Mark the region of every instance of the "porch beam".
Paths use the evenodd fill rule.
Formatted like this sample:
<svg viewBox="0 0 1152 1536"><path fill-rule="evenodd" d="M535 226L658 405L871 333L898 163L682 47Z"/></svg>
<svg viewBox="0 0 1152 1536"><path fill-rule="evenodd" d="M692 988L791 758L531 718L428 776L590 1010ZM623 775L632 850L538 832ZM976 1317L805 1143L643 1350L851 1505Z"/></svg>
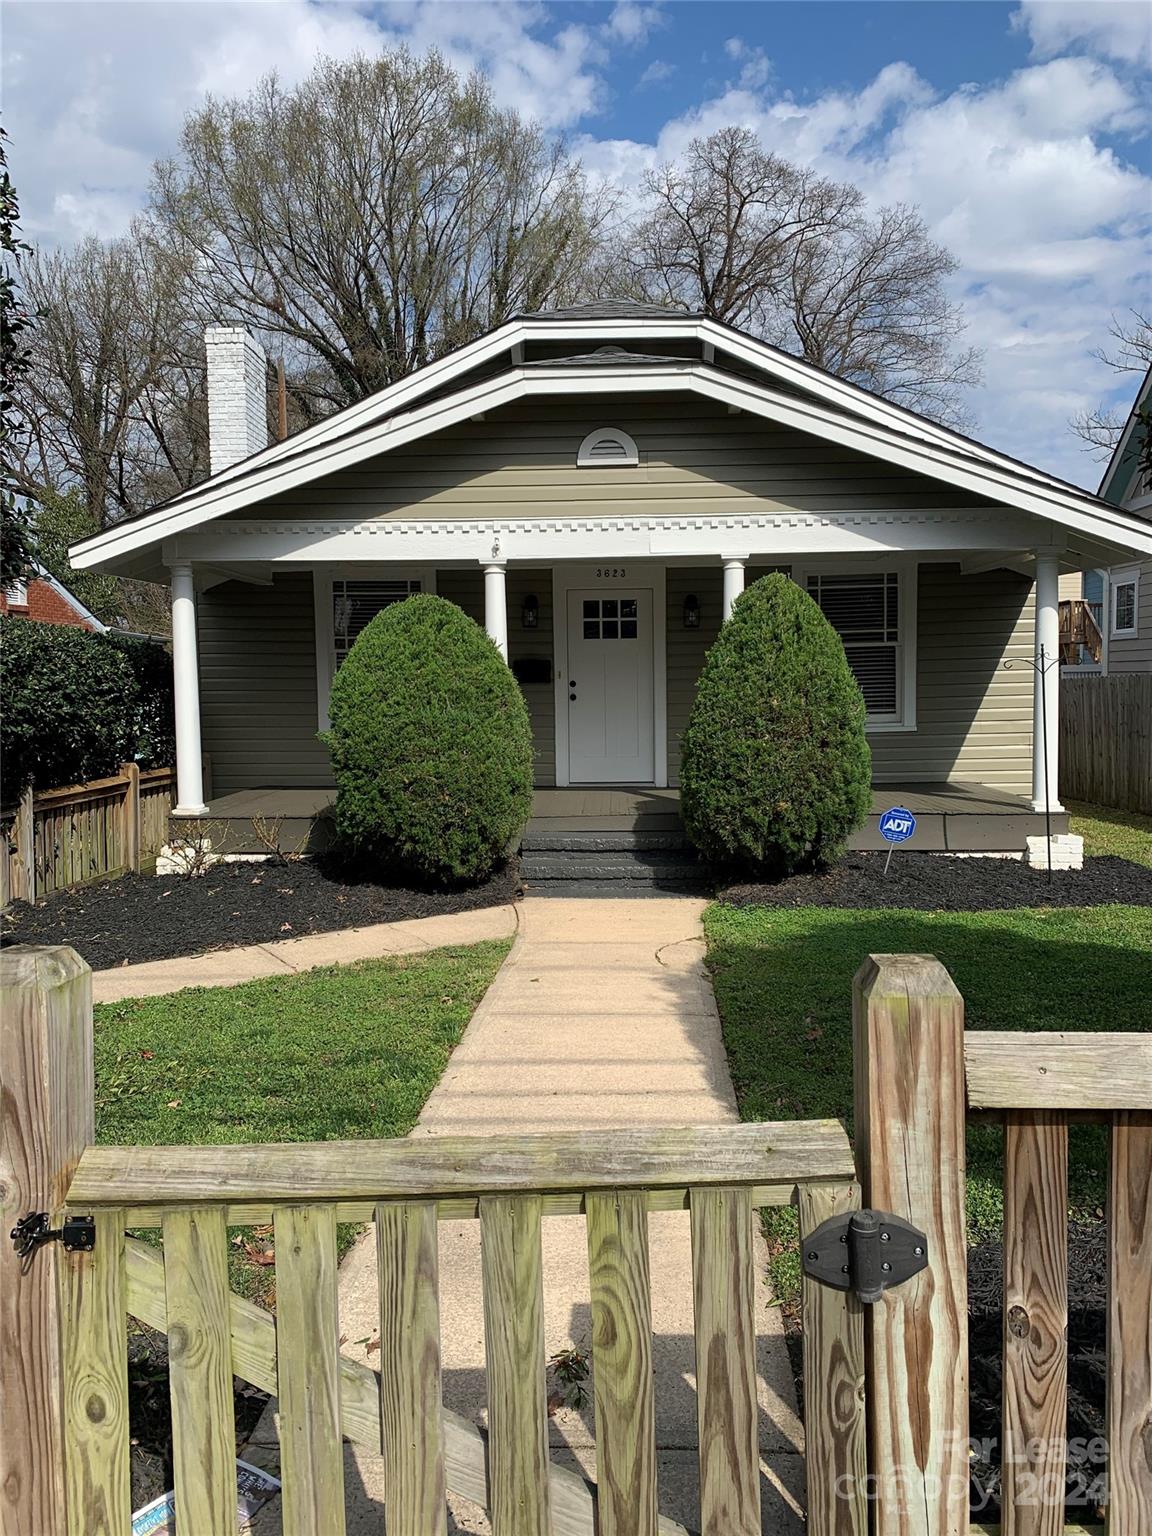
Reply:
<svg viewBox="0 0 1152 1536"><path fill-rule="evenodd" d="M748 557L784 561L813 556L896 557L910 553L949 561L998 551L1017 552L1036 534L1026 518L1007 515L900 511L758 514L726 505L708 516L538 517L462 520L379 519L352 522L308 517L271 523L235 521L211 525L180 540L180 554L199 563L230 564L247 560L310 566L359 563L449 565L474 561L487 570L494 541L499 539L501 563L541 564L586 559L592 546L600 559L723 559L736 540Z"/></svg>
<svg viewBox="0 0 1152 1536"><path fill-rule="evenodd" d="M176 749L177 801L172 814L192 817L205 815L208 808L204 801L203 786L196 622L196 607L193 566L186 562L170 566L172 599L172 640Z"/></svg>
<svg viewBox="0 0 1152 1536"><path fill-rule="evenodd" d="M1059 630L1059 559L1055 555L1038 553L1035 562L1035 632L1032 802L1034 810L1059 812L1064 809L1059 799L1058 774L1060 675Z"/></svg>
<svg viewBox="0 0 1152 1536"><path fill-rule="evenodd" d="M508 637L506 583L506 566L502 563L488 562L484 567L485 625L486 631L497 647L506 662L508 658Z"/></svg>

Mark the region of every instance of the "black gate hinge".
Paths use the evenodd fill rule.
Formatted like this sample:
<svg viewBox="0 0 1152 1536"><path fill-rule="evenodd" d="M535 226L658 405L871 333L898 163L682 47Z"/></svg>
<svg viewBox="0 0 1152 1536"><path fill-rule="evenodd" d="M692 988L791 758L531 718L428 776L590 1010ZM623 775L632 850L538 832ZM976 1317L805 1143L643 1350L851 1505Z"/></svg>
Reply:
<svg viewBox="0 0 1152 1536"><path fill-rule="evenodd" d="M885 1290L903 1283L928 1266L927 1238L911 1224L889 1213L864 1209L827 1219L802 1242L802 1269L806 1275L832 1288L854 1291L860 1301L869 1305L878 1301Z"/></svg>
<svg viewBox="0 0 1152 1536"><path fill-rule="evenodd" d="M30 1212L17 1222L10 1233L14 1248L21 1259L28 1259L42 1246L51 1241L60 1241L67 1252L89 1252L95 1249L95 1224L92 1216L66 1216L60 1228L50 1229L48 1215L44 1212Z"/></svg>

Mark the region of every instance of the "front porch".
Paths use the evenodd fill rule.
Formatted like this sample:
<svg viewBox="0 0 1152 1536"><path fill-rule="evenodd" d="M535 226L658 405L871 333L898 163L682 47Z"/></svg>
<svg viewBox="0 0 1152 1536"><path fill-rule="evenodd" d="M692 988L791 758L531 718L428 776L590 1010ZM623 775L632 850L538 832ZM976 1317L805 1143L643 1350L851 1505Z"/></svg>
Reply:
<svg viewBox="0 0 1152 1536"><path fill-rule="evenodd" d="M978 784L895 782L873 786L873 814L849 846L865 851L887 847L877 830L882 811L897 804L913 812L918 828L907 848L915 851L1022 854L1028 837L1045 833L1045 818L1027 799ZM537 847L573 844L674 849L683 846L678 789L601 786L539 788L534 792L533 814L524 831L524 846ZM242 789L210 800L204 820L216 849L231 854L321 852L331 844L330 809L334 793L330 787ZM1052 834L1068 832L1068 815L1062 810L1051 814ZM187 819L173 818L172 835L177 838L188 831Z"/></svg>

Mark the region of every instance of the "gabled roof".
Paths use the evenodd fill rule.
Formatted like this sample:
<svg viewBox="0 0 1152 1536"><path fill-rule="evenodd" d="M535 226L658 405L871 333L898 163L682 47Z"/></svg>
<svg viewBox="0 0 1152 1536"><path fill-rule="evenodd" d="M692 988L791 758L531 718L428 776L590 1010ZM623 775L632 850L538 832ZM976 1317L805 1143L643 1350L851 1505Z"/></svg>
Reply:
<svg viewBox="0 0 1152 1536"><path fill-rule="evenodd" d="M589 320L617 320L661 318L683 319L688 318L701 318L700 314L680 308L624 299L605 299L577 305L537 311L526 311L513 317L514 319Z"/></svg>
<svg viewBox="0 0 1152 1536"><path fill-rule="evenodd" d="M877 396L733 328L686 312L618 301L523 316L291 438L272 445L143 515L74 546L70 554L78 569L107 564L209 520L256 506L267 498L525 396L591 396L696 393L1118 544L1122 549L1152 549L1152 526L1082 490ZM557 359L522 360L525 343L588 342L588 349ZM636 342L698 343L699 358L680 358L636 351ZM618 355L595 350L620 344Z"/></svg>
<svg viewBox="0 0 1152 1536"><path fill-rule="evenodd" d="M1125 424L1103 475L1098 493L1104 499L1116 505L1122 505L1130 498L1132 485L1138 473L1140 453L1147 431L1140 421L1140 413L1152 403L1152 367L1150 365L1137 392Z"/></svg>

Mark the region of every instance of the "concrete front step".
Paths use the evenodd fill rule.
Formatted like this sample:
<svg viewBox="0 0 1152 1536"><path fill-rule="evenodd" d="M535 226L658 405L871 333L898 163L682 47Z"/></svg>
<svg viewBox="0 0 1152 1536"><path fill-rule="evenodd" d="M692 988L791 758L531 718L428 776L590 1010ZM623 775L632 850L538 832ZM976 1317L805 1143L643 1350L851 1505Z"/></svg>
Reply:
<svg viewBox="0 0 1152 1536"><path fill-rule="evenodd" d="M578 832L564 831L537 832L529 828L522 837L521 854L586 852L590 853L683 851L691 848L683 831L582 831Z"/></svg>
<svg viewBox="0 0 1152 1536"><path fill-rule="evenodd" d="M617 881L649 884L674 883L704 883L708 873L691 852L681 850L621 849L595 850L585 849L526 852L522 856L520 869L528 887L553 881L573 882L588 881L600 884Z"/></svg>

